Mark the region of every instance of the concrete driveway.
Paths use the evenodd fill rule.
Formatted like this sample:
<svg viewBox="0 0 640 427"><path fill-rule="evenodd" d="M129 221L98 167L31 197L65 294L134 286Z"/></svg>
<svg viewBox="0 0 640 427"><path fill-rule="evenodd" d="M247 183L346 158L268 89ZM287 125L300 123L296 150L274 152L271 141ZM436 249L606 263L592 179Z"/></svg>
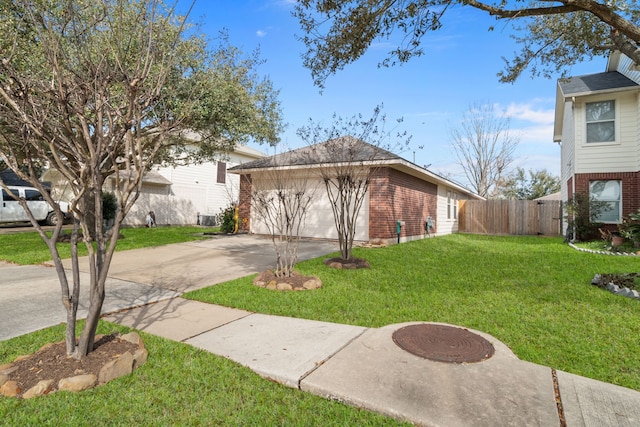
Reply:
<svg viewBox="0 0 640 427"><path fill-rule="evenodd" d="M103 313L109 313L178 296L184 292L212 285L262 271L275 265L275 253L270 239L247 235L217 236L207 240L119 252L114 255L106 288L106 295ZM55 269L50 266L18 266L0 262L0 340L5 340L66 321L66 312L62 305L60 287ZM337 250L337 243L322 241L301 241L299 248L300 260L321 256ZM85 318L88 305L87 291L88 271L87 258L80 259L81 278L81 301L78 318ZM70 262L65 260L65 268L70 267Z"/></svg>
<svg viewBox="0 0 640 427"><path fill-rule="evenodd" d="M109 272L111 278L149 285L182 293L263 271L275 267L276 257L271 239L249 235L221 235L206 240L119 252L115 253ZM338 250L337 243L317 240L301 240L298 250L300 260L318 257ZM83 258L80 264L81 271L88 272L87 258ZM70 260L64 260L65 268L70 268Z"/></svg>

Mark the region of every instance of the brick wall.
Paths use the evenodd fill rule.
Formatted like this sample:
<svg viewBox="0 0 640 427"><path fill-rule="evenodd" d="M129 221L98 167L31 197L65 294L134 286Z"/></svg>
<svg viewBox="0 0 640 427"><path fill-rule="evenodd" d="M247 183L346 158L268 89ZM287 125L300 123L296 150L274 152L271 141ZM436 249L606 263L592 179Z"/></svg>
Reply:
<svg viewBox="0 0 640 427"><path fill-rule="evenodd" d="M424 222L429 215L436 219L437 207L437 185L426 182L420 179L396 170L388 168L381 168L375 172L370 183L369 239L387 239L397 237L396 230L396 221L401 220L406 223L401 232L401 237L414 236L420 236L424 234Z"/></svg>
<svg viewBox="0 0 640 427"><path fill-rule="evenodd" d="M239 231L244 231L248 232L250 229L251 207L252 182L251 175L240 175L239 207Z"/></svg>
<svg viewBox="0 0 640 427"><path fill-rule="evenodd" d="M621 172L617 173L600 173L578 174L574 174L575 184L575 193L589 193L589 181L600 180L620 180L622 183L622 213L623 217L635 212L640 208L640 172Z"/></svg>

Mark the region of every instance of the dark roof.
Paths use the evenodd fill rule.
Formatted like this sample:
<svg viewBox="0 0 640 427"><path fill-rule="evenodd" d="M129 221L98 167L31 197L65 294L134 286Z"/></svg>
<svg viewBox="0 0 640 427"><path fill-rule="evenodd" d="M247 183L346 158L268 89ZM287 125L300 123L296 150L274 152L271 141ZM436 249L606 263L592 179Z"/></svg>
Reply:
<svg viewBox="0 0 640 427"><path fill-rule="evenodd" d="M606 72L562 79L558 80L563 96L572 96L604 91L612 91L620 89L630 88L639 86L637 83L616 71Z"/></svg>
<svg viewBox="0 0 640 427"><path fill-rule="evenodd" d="M12 169L6 168L0 172L0 178L8 187L9 185L16 186L32 186L32 184L24 180L17 175Z"/></svg>
<svg viewBox="0 0 640 427"><path fill-rule="evenodd" d="M245 163L232 167L228 171L236 171L271 168L277 166L306 166L326 164L380 161L391 160L403 160L399 156L388 151L351 136L346 136L279 154Z"/></svg>

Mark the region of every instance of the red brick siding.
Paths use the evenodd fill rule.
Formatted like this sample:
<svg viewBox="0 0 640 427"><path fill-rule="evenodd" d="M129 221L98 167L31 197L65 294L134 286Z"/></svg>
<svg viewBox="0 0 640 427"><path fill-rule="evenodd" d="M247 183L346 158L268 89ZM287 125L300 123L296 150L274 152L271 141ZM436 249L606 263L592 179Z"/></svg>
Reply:
<svg viewBox="0 0 640 427"><path fill-rule="evenodd" d="M584 192L588 194L590 181L599 180L620 180L622 183L622 213L623 217L635 212L640 208L640 172L622 172L618 173L601 173L579 174L574 174L575 184L575 189L576 193Z"/></svg>
<svg viewBox="0 0 640 427"><path fill-rule="evenodd" d="M240 175L239 207L239 231L250 231L251 205L252 183L251 175Z"/></svg>
<svg viewBox="0 0 640 427"><path fill-rule="evenodd" d="M568 195L568 199L571 199L573 196L573 177L567 180L567 187Z"/></svg>
<svg viewBox="0 0 640 427"><path fill-rule="evenodd" d="M424 235L424 223L429 215L436 219L437 205L437 186L433 184L396 170L387 168L380 168L373 176L370 185L369 232L370 239L387 239L397 237L396 230L396 221L401 220L406 223L401 232L401 237Z"/></svg>

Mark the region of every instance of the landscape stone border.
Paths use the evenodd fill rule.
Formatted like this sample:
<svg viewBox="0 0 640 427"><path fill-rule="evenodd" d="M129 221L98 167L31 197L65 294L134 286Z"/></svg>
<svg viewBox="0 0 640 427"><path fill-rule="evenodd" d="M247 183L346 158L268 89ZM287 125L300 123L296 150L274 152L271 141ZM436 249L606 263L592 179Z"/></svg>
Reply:
<svg viewBox="0 0 640 427"><path fill-rule="evenodd" d="M640 300L640 294L637 290L633 290L627 287L620 287L613 283L609 283L606 285L606 289L615 294L638 300ZM636 257L640 254L636 253L615 252L595 250L585 248L581 248L569 242L568 245L574 249L583 252L606 255L623 256L631 256ZM590 283L593 285L598 286L601 280L601 274L596 274Z"/></svg>
<svg viewBox="0 0 640 427"><path fill-rule="evenodd" d="M55 388L53 380L42 380L28 390L24 391L19 388L17 383L10 379L12 373L16 368L11 363L0 366L0 396L21 398L27 399L44 395L57 391L63 391L78 392L104 384L132 372L147 361L148 353L141 338L137 332L131 332L124 335L117 334L116 339L127 341L138 346L133 354L127 351L106 363L101 369L98 376L91 374L80 374L70 377L61 379ZM32 357L33 353L29 355L19 356L17 360L24 357ZM97 342L103 335L96 335ZM43 348L53 344L46 344Z"/></svg>
<svg viewBox="0 0 640 427"><path fill-rule="evenodd" d="M611 282L606 285L606 289L615 294L627 297L638 300L640 300L640 294L637 290L633 290L627 287L621 287ZM592 280L590 284L597 286L601 281L601 274L596 274Z"/></svg>
<svg viewBox="0 0 640 427"><path fill-rule="evenodd" d="M606 251L600 250L595 250L584 248L579 247L575 245L572 243L568 243L569 246L576 250L583 252L598 254L604 255L623 256L629 256L636 257L640 254L637 253L617 252Z"/></svg>

